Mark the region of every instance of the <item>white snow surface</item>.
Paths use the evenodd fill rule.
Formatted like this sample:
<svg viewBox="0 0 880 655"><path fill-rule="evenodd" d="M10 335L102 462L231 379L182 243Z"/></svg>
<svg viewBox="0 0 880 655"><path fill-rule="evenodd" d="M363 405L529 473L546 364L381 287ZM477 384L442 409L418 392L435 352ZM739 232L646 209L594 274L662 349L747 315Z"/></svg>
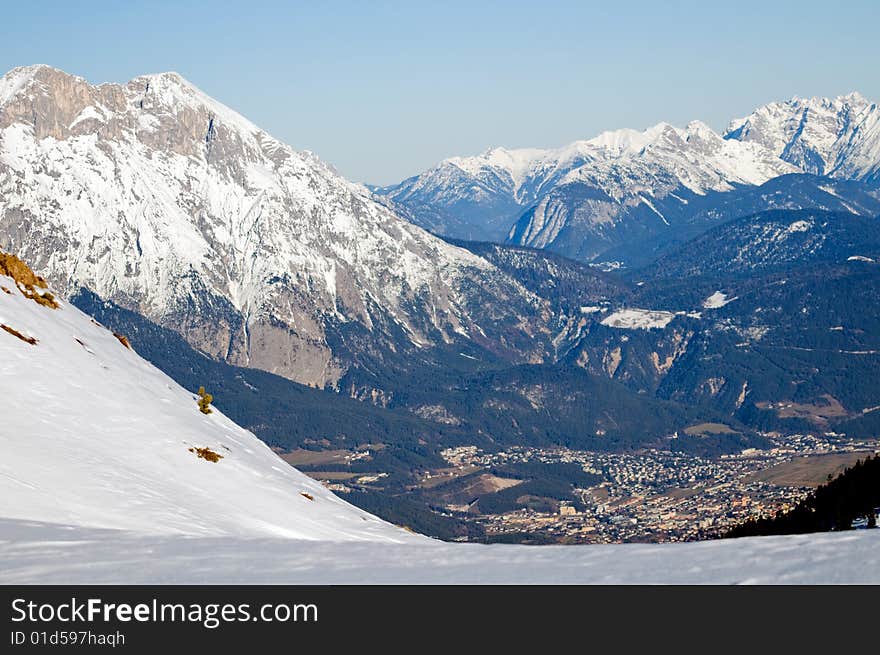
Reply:
<svg viewBox="0 0 880 655"><path fill-rule="evenodd" d="M609 315L601 321L601 324L609 327L621 329L660 329L664 328L675 318L676 314L668 311L628 308L616 311Z"/></svg>
<svg viewBox="0 0 880 655"><path fill-rule="evenodd" d="M868 179L880 173L880 107L857 92L834 98L815 97L809 98L794 97L790 101L769 103L757 109L749 115L731 122L724 138L762 145L805 172L847 179Z"/></svg>
<svg viewBox="0 0 880 655"><path fill-rule="evenodd" d="M371 540L404 542L423 539L369 515L336 497L317 482L289 466L255 436L216 411L206 416L198 410L195 394L185 390L74 307L62 302L58 310L44 307L18 293L13 280L0 275L0 285L13 291L0 293L0 322L39 342L34 346L0 330L0 518L123 530L144 534L175 534L189 537L292 538L303 540ZM187 449L207 447L224 458L213 464Z"/></svg>
<svg viewBox="0 0 880 655"><path fill-rule="evenodd" d="M812 223L808 221L803 220L799 220L790 224L787 229L789 233L802 232L806 232L813 227Z"/></svg>
<svg viewBox="0 0 880 655"><path fill-rule="evenodd" d="M704 300L702 304L703 308L708 309L718 309L728 304L737 298L731 298L726 294L720 291L716 291Z"/></svg>
<svg viewBox="0 0 880 655"><path fill-rule="evenodd" d="M402 544L370 542L317 543L293 539L187 538L145 535L0 519L0 584L116 584L459 584L880 584L880 530L727 540L678 544L628 544L572 546L540 546L449 544L427 540Z"/></svg>

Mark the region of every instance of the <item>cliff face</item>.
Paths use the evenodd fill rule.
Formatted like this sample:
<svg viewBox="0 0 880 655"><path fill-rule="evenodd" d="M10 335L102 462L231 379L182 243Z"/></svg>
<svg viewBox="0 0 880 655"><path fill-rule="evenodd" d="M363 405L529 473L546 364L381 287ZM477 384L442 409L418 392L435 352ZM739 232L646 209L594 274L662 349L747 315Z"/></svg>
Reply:
<svg viewBox="0 0 880 655"><path fill-rule="evenodd" d="M211 356L277 373L306 384L331 385L364 361L464 340L514 361L541 361L547 348L539 320L545 305L480 257L439 240L372 200L366 189L345 180L310 153L296 152L173 73L140 77L125 84L92 85L82 79L45 66L11 70L0 82L0 246L25 257L65 295L82 286L175 330Z"/></svg>

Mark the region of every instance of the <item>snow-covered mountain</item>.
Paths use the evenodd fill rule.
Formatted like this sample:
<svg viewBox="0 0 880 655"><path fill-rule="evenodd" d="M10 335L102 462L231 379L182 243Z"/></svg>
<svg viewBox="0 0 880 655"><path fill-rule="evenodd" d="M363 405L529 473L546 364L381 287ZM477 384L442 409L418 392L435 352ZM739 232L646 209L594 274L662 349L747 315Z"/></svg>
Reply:
<svg viewBox="0 0 880 655"><path fill-rule="evenodd" d="M203 351L236 364L264 369L307 384L333 385L367 353L372 358L463 340L515 359L542 358L541 342L532 338L541 330L528 318L540 310L541 302L481 258L439 240L375 202L364 187L350 183L310 153L295 151L173 73L143 76L124 84L95 85L45 65L12 70L0 80L0 246L26 258L65 295L82 286L178 331Z"/></svg>
<svg viewBox="0 0 880 655"><path fill-rule="evenodd" d="M407 542L417 538L340 500L315 481L286 464L261 441L215 410L209 414L200 413L194 396L137 355L118 337L63 300L40 304L45 290L26 286L26 269L5 267L0 263L0 519L133 531L139 534L253 538L280 537L313 540L369 540Z"/></svg>
<svg viewBox="0 0 880 655"><path fill-rule="evenodd" d="M591 140L575 142L559 149L515 149L494 148L474 157L456 157L445 160L432 170L379 192L407 208L415 219L427 222L426 227L459 238L507 238L513 221L557 187L579 182L593 186L608 202L626 205L651 202L641 197L666 196L668 190L683 187L697 194L708 190L727 190L736 184L759 184L774 176L795 170L761 148L727 143L702 122L693 122L682 130L663 122L642 132L628 129L606 132ZM540 247L552 240L559 227L553 228L546 209L540 209L538 218L530 224L529 232L511 237L515 243ZM595 212L607 219L608 210ZM484 223L480 224L480 214L487 215Z"/></svg>
<svg viewBox="0 0 880 655"><path fill-rule="evenodd" d="M728 192L762 184L783 174L808 173L871 183L880 180L880 109L856 93L831 100L818 98L770 104L733 123L723 136L697 120L680 129L663 122L642 132L627 129L608 132L555 150L495 148L475 157L453 157L418 176L376 191L407 212L409 219L436 232L459 238L501 241L547 249L584 260L594 260L610 249L673 232L696 212L705 213Z"/></svg>
<svg viewBox="0 0 880 655"><path fill-rule="evenodd" d="M808 173L852 180L880 181L880 107L855 92L838 98L794 98L785 102L776 102L760 107L748 116L732 121L725 133L725 139L761 144L781 158Z"/></svg>
<svg viewBox="0 0 880 655"><path fill-rule="evenodd" d="M541 248L549 248L580 259L591 260L612 245L666 230L698 200L710 193L726 192L742 186L760 184L776 176L792 172L794 168L755 144L725 140L703 123L693 122L683 129L662 123L643 132L625 130L602 135L595 140L601 147L601 156L569 172L520 217L508 235L511 242Z"/></svg>
<svg viewBox="0 0 880 655"><path fill-rule="evenodd" d="M413 221L436 233L463 239L504 241L512 223L522 212L523 208L534 202L544 190L591 157L589 142L576 142L559 150L494 148L474 157L454 157L441 162L431 170L392 186L375 190L379 195L387 197Z"/></svg>

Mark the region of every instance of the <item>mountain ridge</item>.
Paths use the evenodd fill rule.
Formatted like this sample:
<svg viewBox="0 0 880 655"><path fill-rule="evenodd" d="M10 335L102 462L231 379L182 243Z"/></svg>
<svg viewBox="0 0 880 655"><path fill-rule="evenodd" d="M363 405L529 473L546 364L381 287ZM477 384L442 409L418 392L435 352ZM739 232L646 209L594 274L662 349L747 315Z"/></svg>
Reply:
<svg viewBox="0 0 880 655"><path fill-rule="evenodd" d="M744 118L732 120L726 131L718 132L698 120L681 129L662 122L643 131L628 129L613 130L554 149L518 149L492 148L476 156L447 158L434 167L399 184L375 190L403 209L409 219L439 234L476 241L487 240L543 248L584 261L597 261L610 249L677 231L693 205L709 195L756 187L780 176L804 173L876 185L880 178L880 109L856 92L832 99L814 98L767 104Z"/></svg>
<svg viewBox="0 0 880 655"><path fill-rule="evenodd" d="M414 352L461 341L515 361L543 359L544 328L531 317L542 313L542 301L480 257L435 238L372 200L365 187L347 181L313 155L286 146L172 72L139 77L124 84L94 84L45 65L11 70L0 83L0 245L29 259L64 295L83 287L174 329L204 351L235 364L259 368L310 384L332 386L377 353Z"/></svg>

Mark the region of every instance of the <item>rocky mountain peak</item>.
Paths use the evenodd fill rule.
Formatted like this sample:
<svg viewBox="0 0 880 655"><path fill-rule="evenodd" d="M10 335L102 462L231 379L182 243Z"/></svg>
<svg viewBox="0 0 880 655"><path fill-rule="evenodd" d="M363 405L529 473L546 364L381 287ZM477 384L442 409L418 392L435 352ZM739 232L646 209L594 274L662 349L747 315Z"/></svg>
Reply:
<svg viewBox="0 0 880 655"><path fill-rule="evenodd" d="M516 313L531 314L537 300L481 258L437 239L371 199L364 187L350 183L314 156L291 149L174 73L138 77L125 84L96 85L48 66L8 72L0 87L0 246L26 257L57 287L70 294L81 286L174 329L208 354L317 385L335 384L355 363L364 348L376 354L476 339L484 346L521 358L519 346L528 343L526 357L540 357L542 346L531 338L539 329Z"/></svg>
<svg viewBox="0 0 880 655"><path fill-rule="evenodd" d="M795 97L785 102L773 102L758 108L746 117L732 121L725 133L726 139L757 143L769 149L777 156L810 174L827 175L849 179L870 179L876 176L880 167L880 109L857 91L834 98L820 97L803 98Z"/></svg>

